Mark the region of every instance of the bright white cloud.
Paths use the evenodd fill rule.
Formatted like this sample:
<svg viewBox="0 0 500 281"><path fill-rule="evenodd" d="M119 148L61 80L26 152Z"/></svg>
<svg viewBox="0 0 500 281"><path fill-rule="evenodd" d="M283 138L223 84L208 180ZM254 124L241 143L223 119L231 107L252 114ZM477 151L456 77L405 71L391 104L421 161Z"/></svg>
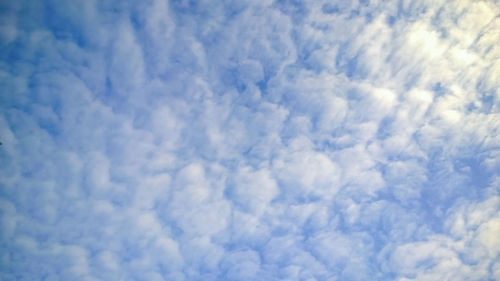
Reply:
<svg viewBox="0 0 500 281"><path fill-rule="evenodd" d="M114 2L50 0L36 4L29 0L6 3L0 11L0 254L0 279L5 280L479 280L500 279L500 207L499 203L500 89L500 9L491 1L318 1L310 2L278 1L174 1Z"/></svg>

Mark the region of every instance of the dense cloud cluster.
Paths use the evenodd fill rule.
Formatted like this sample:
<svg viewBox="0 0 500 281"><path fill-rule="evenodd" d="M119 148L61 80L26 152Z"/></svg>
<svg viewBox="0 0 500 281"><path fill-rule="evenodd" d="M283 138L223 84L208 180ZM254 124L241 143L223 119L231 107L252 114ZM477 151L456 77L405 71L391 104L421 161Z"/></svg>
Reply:
<svg viewBox="0 0 500 281"><path fill-rule="evenodd" d="M0 280L434 280L500 280L500 3L493 1L322 1L263 0L255 1L187 1L183 0L111 1L20 0L2 2L0 10L0 266Z"/></svg>

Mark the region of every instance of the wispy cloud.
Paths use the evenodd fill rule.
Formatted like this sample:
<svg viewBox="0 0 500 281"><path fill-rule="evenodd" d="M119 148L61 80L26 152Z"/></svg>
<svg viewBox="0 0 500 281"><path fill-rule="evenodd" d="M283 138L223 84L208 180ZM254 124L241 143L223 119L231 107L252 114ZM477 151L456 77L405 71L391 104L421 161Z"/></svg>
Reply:
<svg viewBox="0 0 500 281"><path fill-rule="evenodd" d="M0 19L0 240L0 280L471 280L500 279L500 196L500 144L500 10L494 1L347 1L302 3L294 1L173 1L48 1L16 1L2 4Z"/></svg>

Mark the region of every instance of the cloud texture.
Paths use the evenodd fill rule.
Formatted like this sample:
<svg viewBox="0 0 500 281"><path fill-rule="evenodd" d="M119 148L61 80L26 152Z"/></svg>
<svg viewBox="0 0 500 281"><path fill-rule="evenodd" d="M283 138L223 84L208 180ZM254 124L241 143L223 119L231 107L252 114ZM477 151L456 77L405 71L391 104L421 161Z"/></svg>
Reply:
<svg viewBox="0 0 500 281"><path fill-rule="evenodd" d="M500 280L500 44L500 4L496 1L290 1L286 0L234 1L107 1L2 1L0 11L0 280L443 280Z"/></svg>

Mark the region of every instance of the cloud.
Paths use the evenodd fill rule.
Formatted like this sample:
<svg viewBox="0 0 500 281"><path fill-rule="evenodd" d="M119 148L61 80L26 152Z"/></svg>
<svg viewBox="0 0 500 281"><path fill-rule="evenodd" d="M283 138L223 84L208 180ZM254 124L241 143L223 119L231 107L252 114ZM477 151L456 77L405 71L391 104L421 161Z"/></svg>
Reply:
<svg viewBox="0 0 500 281"><path fill-rule="evenodd" d="M500 278L499 203L499 65L499 9L491 2L403 1L349 1L302 3L294 1L144 1L110 2L49 0L39 4L26 1L2 4L0 26L0 235L0 280L324 280L467 280Z"/></svg>
<svg viewBox="0 0 500 281"><path fill-rule="evenodd" d="M493 268L499 253L499 242L496 233L498 226L498 197L493 197L482 202L474 203L465 203L449 215L450 219L446 223L447 229L444 235L430 235L423 241L408 243L398 246L393 253L389 263L393 268L393 272L397 272L399 276L419 280L463 279L491 278L496 276L494 271L488 269ZM466 209L468 213L464 214Z"/></svg>

